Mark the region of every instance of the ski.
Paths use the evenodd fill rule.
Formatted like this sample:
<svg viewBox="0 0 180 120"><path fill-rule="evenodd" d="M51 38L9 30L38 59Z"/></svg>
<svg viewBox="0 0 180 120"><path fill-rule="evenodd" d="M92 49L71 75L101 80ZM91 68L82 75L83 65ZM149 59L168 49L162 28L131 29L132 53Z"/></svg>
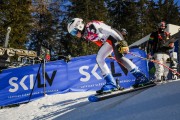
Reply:
<svg viewBox="0 0 180 120"><path fill-rule="evenodd" d="M123 90L119 90L109 93L97 94L89 96L88 99L90 102L96 102L104 100L118 96L132 92L140 90L145 89L152 87L156 85L156 83L153 83L143 86L135 88L131 87L133 88L128 88Z"/></svg>

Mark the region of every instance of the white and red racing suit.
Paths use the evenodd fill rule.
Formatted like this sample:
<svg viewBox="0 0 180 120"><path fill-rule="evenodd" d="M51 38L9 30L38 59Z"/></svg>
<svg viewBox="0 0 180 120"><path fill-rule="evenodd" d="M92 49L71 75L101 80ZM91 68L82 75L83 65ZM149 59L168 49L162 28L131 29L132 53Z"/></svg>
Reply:
<svg viewBox="0 0 180 120"><path fill-rule="evenodd" d="M119 42L124 40L124 39L121 33L118 31L112 28L104 23L100 21L93 21L86 24L85 29L83 35L83 36L85 39L90 41L94 43L99 46L100 46L100 48L97 54L96 60L102 72L103 77L104 76L111 73L106 63L105 62L105 58L109 56L113 51L115 56L115 57L117 61L121 62L127 69L129 71L136 68L136 65L131 61L128 58L124 57L124 55L118 51L119 47Z"/></svg>

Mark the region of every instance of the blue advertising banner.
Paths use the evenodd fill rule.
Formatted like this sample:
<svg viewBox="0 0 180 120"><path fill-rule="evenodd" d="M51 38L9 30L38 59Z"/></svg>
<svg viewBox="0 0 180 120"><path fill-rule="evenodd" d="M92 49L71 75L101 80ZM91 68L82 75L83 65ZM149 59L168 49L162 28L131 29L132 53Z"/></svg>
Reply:
<svg viewBox="0 0 180 120"><path fill-rule="evenodd" d="M69 92L74 91L94 91L100 89L105 83L101 75L101 72L96 63L96 55L88 55L90 56L85 56L74 58L69 62L67 63L61 60L52 62L46 63L44 75L42 69L42 64L38 64L34 65L4 70L0 75L0 106L4 106L12 104L28 102L30 100L37 99L44 96L44 93L49 94L57 94ZM106 61L113 74L114 77L120 81L120 85L126 88L132 85L135 79L133 75L130 73L126 76L122 71L116 61L107 58ZM148 67L147 62L129 54L127 54L126 57L133 61L140 69L142 71L148 76ZM146 57L146 53L144 51L137 49L131 49L130 51L139 56ZM45 75L45 80L43 79ZM32 92L32 96L30 96L31 94Z"/></svg>

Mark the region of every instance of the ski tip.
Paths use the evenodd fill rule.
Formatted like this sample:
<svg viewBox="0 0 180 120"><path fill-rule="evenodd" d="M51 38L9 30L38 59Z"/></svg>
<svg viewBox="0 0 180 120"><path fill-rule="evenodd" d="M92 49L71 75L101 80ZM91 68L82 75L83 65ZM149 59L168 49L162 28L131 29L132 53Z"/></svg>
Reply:
<svg viewBox="0 0 180 120"><path fill-rule="evenodd" d="M93 96L89 96L88 99L90 102L96 102L100 100L95 96L91 95Z"/></svg>

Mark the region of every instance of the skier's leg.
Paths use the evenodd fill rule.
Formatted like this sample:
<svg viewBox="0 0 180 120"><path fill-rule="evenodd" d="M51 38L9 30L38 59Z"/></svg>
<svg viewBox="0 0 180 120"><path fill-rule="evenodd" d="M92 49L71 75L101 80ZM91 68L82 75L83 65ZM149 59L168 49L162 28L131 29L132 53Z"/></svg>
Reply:
<svg viewBox="0 0 180 120"><path fill-rule="evenodd" d="M167 62L167 61L170 56L167 54L163 54L163 64L170 67L170 62ZM167 80L168 80L169 69L165 68L164 69L164 74L163 74L165 82Z"/></svg>
<svg viewBox="0 0 180 120"><path fill-rule="evenodd" d="M108 43L104 43L104 44L99 50L97 54L96 59L97 63L100 68L102 75L104 76L110 73L110 70L107 65L105 61L106 57L110 55L112 52L112 48Z"/></svg>
<svg viewBox="0 0 180 120"><path fill-rule="evenodd" d="M135 85L134 83L133 87L138 87L140 85L145 85L151 83L151 81L149 81L149 80L144 73L141 72L138 68L137 66L136 68L135 68L130 71L133 75L134 77L135 75L136 80L135 81Z"/></svg>
<svg viewBox="0 0 180 120"><path fill-rule="evenodd" d="M112 50L112 46L108 43L107 42L103 44L103 45L98 52L96 59L97 63L99 66L101 70L102 74L103 75L105 80L106 80L106 84L101 88L100 92L109 92L114 90L117 89L116 84L116 82L111 73L106 63L105 62L105 58L111 54L113 49Z"/></svg>
<svg viewBox="0 0 180 120"><path fill-rule="evenodd" d="M121 59L120 57L120 61L126 66L127 66L127 68L133 75L136 79L135 82L134 87L139 85L140 84L145 84L149 82L149 80L144 73L142 73L136 65L131 61L127 58L126 57L122 57Z"/></svg>
<svg viewBox="0 0 180 120"><path fill-rule="evenodd" d="M103 93L110 92L118 90L115 79L114 78L112 75L113 74L109 74L105 76L104 77L105 81L106 79L106 84L104 85L103 86L100 90L96 91L98 93Z"/></svg>
<svg viewBox="0 0 180 120"><path fill-rule="evenodd" d="M145 74L141 72L138 68L132 61L127 58L123 56L123 54L119 52L119 47L122 47L115 42L113 45L113 48L116 59L124 65L128 70L129 71L134 75L136 79L135 82L134 87L139 85L140 84L145 84L149 82L149 80L145 75Z"/></svg>

